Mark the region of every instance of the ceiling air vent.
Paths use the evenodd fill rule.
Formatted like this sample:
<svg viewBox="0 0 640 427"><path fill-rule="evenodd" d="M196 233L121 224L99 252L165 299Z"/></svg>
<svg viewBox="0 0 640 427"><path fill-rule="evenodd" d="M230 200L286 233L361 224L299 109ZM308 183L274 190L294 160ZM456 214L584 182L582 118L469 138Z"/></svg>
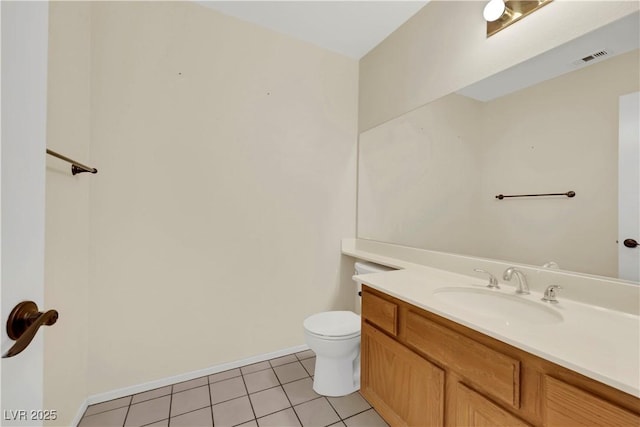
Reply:
<svg viewBox="0 0 640 427"><path fill-rule="evenodd" d="M604 50L597 52L582 58L581 57L581 61L585 62L585 63L604 56L608 55L608 52Z"/></svg>

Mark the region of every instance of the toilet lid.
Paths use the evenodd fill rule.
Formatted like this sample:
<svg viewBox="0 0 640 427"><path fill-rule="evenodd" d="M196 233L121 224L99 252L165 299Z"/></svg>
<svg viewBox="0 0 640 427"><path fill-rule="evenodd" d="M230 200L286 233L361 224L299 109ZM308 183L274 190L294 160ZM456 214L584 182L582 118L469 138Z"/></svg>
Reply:
<svg viewBox="0 0 640 427"><path fill-rule="evenodd" d="M360 333L361 323L361 317L350 311L332 311L314 314L303 321L303 325L306 330L316 335L332 337L338 337L352 335Z"/></svg>

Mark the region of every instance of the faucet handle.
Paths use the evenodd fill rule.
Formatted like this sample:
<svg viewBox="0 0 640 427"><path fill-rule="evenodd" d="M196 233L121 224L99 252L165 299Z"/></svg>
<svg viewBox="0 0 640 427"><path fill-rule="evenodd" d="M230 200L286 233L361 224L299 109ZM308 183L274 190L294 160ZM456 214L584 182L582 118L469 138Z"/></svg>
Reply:
<svg viewBox="0 0 640 427"><path fill-rule="evenodd" d="M486 287L500 289L497 278L491 273L482 269L476 268L474 271L487 274L489 277L489 283Z"/></svg>
<svg viewBox="0 0 640 427"><path fill-rule="evenodd" d="M550 285L545 290L543 298L541 298L541 300L546 302L553 303L558 303L558 301L556 297L557 295L557 291L562 289L562 287L558 285Z"/></svg>

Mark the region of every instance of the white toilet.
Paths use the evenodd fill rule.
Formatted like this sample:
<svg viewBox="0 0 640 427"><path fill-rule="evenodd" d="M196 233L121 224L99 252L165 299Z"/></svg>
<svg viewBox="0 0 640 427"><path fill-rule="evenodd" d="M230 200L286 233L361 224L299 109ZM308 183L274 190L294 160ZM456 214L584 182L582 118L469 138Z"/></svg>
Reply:
<svg viewBox="0 0 640 427"><path fill-rule="evenodd" d="M357 391L360 387L360 342L361 320L358 314L348 311L329 311L315 314L307 318L303 323L304 327L305 340L310 349L316 353L316 361L313 388L316 393L326 396L343 396ZM355 262L355 271L356 275L382 272L392 270L390 268L367 262ZM357 281L356 304L356 310L360 312L360 297L361 283Z"/></svg>

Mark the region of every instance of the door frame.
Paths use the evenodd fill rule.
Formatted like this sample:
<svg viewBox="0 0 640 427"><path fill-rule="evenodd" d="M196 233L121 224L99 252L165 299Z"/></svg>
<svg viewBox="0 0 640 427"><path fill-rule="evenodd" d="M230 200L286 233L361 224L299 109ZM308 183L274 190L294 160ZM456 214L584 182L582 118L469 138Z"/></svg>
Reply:
<svg viewBox="0 0 640 427"><path fill-rule="evenodd" d="M1 344L3 355L14 342L7 337L5 324L11 309L20 301L33 300L42 309L44 302L44 253L45 165L47 102L48 24L48 3L43 1L35 2L15 2L0 2L1 72L0 97L1 101L0 180L0 256ZM16 357L0 359L0 425L42 425L38 410L43 409L43 334L39 332L30 345Z"/></svg>

